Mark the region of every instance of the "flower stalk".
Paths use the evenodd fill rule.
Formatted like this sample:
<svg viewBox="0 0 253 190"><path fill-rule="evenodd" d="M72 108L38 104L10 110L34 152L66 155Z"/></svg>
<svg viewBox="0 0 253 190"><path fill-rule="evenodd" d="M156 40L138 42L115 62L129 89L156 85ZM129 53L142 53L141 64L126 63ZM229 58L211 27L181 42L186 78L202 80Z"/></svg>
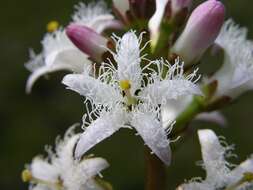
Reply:
<svg viewBox="0 0 253 190"><path fill-rule="evenodd" d="M165 190L166 188L166 168L162 161L155 155L150 153L150 149L147 147L145 147L144 153L145 151L146 169L146 190L157 190L157 189L161 190Z"/></svg>

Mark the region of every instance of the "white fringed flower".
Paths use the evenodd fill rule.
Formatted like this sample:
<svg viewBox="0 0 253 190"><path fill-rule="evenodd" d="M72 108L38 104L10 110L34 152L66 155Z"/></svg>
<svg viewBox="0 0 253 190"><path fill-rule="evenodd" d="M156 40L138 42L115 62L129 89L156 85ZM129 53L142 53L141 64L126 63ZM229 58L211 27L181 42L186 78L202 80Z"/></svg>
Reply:
<svg viewBox="0 0 253 190"><path fill-rule="evenodd" d="M203 181L201 178L195 178L185 184L182 185L177 189L182 190L212 190L225 189L234 185L238 183L244 176L244 174L249 172L252 173L253 171L253 161L252 157L242 163L233 169L234 165L228 162L225 158L232 156L231 152L234 146L227 146L225 142L218 139L218 138L212 130L207 129L205 130L199 130L198 134L201 146L202 155L203 161L203 166L206 171L206 177ZM251 184L245 181L245 183L238 184L235 190L243 190Z"/></svg>
<svg viewBox="0 0 253 190"><path fill-rule="evenodd" d="M103 170L109 166L106 160L99 158L85 158L79 161L74 159L74 154L73 154L76 143L81 135L73 133L74 128L72 126L66 133L63 140L57 140L56 149L55 147L56 152L54 154L50 148L48 151L48 158L35 157L32 162L27 168L30 173L30 183L35 185L31 188L34 190L81 190L86 189L103 190L96 182L94 178L97 175Z"/></svg>
<svg viewBox="0 0 253 190"><path fill-rule="evenodd" d="M105 29L109 28L113 27L111 28L117 27L115 28L121 27L121 25L119 21L115 20L114 16L111 14L107 7L105 2L104 1L100 1L96 3L92 2L86 5L86 4L82 2L75 6L76 12L72 15L73 23L86 26L91 28L98 33L102 33Z"/></svg>
<svg viewBox="0 0 253 190"><path fill-rule="evenodd" d="M218 84L217 95L219 96L223 95L235 98L237 97L246 91L253 89L253 45L251 41L247 40L247 28L241 28L237 25L231 20L226 21L222 28L221 32L215 42L224 50L225 55L224 62L222 66L219 70L210 80L217 80Z"/></svg>
<svg viewBox="0 0 253 190"><path fill-rule="evenodd" d="M71 74L64 77L63 82L69 88L79 93L87 98L94 106L93 111L87 115L90 118L95 118L91 116L96 116L96 120L92 120L82 135L76 147L76 156L79 157L95 145L111 135L122 127L135 128L137 132L143 139L149 148L166 164L170 164L170 156L169 141L167 137L168 128L163 128L160 113L160 106L169 100L176 99L185 94L201 94L200 90L194 83L195 72L185 77L183 75L183 65L178 61L173 67L162 61L150 62L145 68L141 68L140 64L142 57L140 56L141 52L140 46L142 35L139 39L134 32L128 32L122 38L114 37L117 43L116 48L116 53L112 52L114 58L117 63L117 67L111 63L104 63L99 70L99 75L97 79L93 78L94 74L90 73L90 69L86 69L83 74ZM148 69L150 65L156 66L158 70L149 69L150 74L144 74L144 70ZM162 74L165 74L165 78L162 80ZM144 81L149 81L145 86ZM165 67L168 71L164 72ZM156 97L159 92L160 94Z"/></svg>
<svg viewBox="0 0 253 190"><path fill-rule="evenodd" d="M32 87L36 80L40 77L46 74L61 70L68 70L74 72L81 73L84 67L85 67L91 63L87 58L89 57L79 50L68 38L65 33L65 29L60 29L52 33L47 33L44 38L42 42L42 52L37 56L32 52L30 56L30 61L25 65L32 73L29 77L27 82L26 89L27 93L31 92ZM105 3L101 2L97 3L93 3L86 5L83 3L81 3L75 7L76 11L72 17L73 19L73 23L77 23L81 25L86 26L91 28L98 33L103 32L106 28L111 27L119 27L120 24L114 20L114 18L106 8Z"/></svg>

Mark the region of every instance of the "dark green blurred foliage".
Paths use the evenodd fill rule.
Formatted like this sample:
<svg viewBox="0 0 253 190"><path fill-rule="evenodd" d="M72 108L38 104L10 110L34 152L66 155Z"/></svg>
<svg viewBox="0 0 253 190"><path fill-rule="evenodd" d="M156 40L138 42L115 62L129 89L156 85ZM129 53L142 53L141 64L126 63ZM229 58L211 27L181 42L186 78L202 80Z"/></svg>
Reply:
<svg viewBox="0 0 253 190"><path fill-rule="evenodd" d="M23 65L28 59L28 47L34 47L36 51L40 51L40 41L45 31L46 24L53 19L58 20L61 24L66 25L70 19L70 15L73 10L73 6L79 0L1 0L0 11L0 62L1 66L0 73L0 137L1 141L0 160L0 190L6 190L17 189L22 190L27 189L27 184L21 183L20 174L25 163L29 163L34 156L43 153L45 144L54 144L55 138L58 134L63 134L70 125L80 121L84 112L83 99L78 95L70 91L65 90L64 86L60 83L63 73L59 73L50 75L50 80L40 79L35 85L32 94L25 95L25 83L29 73ZM139 138L133 135L133 131L122 130L111 138L105 141L94 148L90 152L108 159L111 164L110 168L104 172L105 179L112 182L115 190L138 190L143 189L144 177L143 144ZM219 128L218 126L205 123L195 123L195 126L203 128L212 127L218 134L226 137L228 142L236 144L236 152L239 156L236 162L243 160L248 155L253 152L253 108L253 92L243 96L230 107L224 109L223 112L228 119L229 124L227 128ZM172 166L168 168L169 189L173 189L178 184L194 176L205 175L200 167L195 166L195 162L201 159L196 132L173 156ZM231 16L240 24L249 28L249 35L253 38L252 6L253 0L223 0L227 7L227 16ZM218 63L216 63L214 58L204 60L203 71L214 66L219 67Z"/></svg>

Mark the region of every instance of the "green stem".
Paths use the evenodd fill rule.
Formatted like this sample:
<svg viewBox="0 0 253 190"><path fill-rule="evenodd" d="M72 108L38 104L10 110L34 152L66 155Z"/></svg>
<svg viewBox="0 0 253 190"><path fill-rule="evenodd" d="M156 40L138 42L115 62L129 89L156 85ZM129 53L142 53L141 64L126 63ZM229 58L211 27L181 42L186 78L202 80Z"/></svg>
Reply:
<svg viewBox="0 0 253 190"><path fill-rule="evenodd" d="M166 168L162 161L156 156L155 155L150 153L150 149L146 147L145 148L144 152L145 150L146 166L146 190L165 190L166 188Z"/></svg>
<svg viewBox="0 0 253 190"><path fill-rule="evenodd" d="M188 107L177 117L175 127L174 125L174 129L171 135L169 136L174 137L183 132L188 126L188 124L195 116L203 111L204 111L205 108L201 98L199 97L195 97Z"/></svg>

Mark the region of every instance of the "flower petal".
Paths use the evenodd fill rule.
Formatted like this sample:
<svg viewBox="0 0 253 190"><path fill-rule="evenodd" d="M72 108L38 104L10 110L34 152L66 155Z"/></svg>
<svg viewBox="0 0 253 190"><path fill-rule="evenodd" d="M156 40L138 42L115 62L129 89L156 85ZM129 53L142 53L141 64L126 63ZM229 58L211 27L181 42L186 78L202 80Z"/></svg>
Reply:
<svg viewBox="0 0 253 190"><path fill-rule="evenodd" d="M152 43L154 47L158 41L158 40L160 33L159 29L160 27L166 7L166 6L169 1L170 0L156 0L156 10L154 15L150 19L148 24L151 35L151 45Z"/></svg>
<svg viewBox="0 0 253 190"><path fill-rule="evenodd" d="M80 166L81 170L85 171L85 177L88 179L92 178L97 175L103 170L109 167L109 163L104 159L103 158L95 157L96 158L91 158L85 159L82 161L81 162L79 166Z"/></svg>
<svg viewBox="0 0 253 190"><path fill-rule="evenodd" d="M117 25L120 24L115 20L113 15L111 14L104 1L98 1L100 2L86 4L82 2L75 6L75 10L76 10L72 17L74 25L75 24L77 24L89 27L96 31L98 33L102 33L105 29L110 28L121 28L121 25Z"/></svg>
<svg viewBox="0 0 253 190"><path fill-rule="evenodd" d="M131 31L124 34L122 38L115 37L116 45L116 53L113 53L114 58L117 62L118 68L117 72L119 80L129 80L131 84L131 90L133 93L140 87L141 83L141 77L142 79L141 73L142 71L140 65L141 58L140 57L140 50L141 36L139 40L135 33L136 32Z"/></svg>
<svg viewBox="0 0 253 190"><path fill-rule="evenodd" d="M126 120L125 117L123 110L120 110L120 108L115 108L113 111L109 112L104 111L104 113L101 113L99 118L97 119L88 126L80 137L80 138L77 144L75 152L75 158L79 158L86 152L94 146L110 136L124 126Z"/></svg>
<svg viewBox="0 0 253 190"><path fill-rule="evenodd" d="M35 157L32 162L30 166L30 169L33 177L50 182L55 183L58 181L59 173L59 172L58 168L53 165L48 163L48 161L43 159L40 157Z"/></svg>
<svg viewBox="0 0 253 190"><path fill-rule="evenodd" d="M243 176L244 173L248 172L253 173L253 154L251 157L243 162L231 171L230 175L231 177L231 181L235 182L240 180Z"/></svg>
<svg viewBox="0 0 253 190"><path fill-rule="evenodd" d="M122 99L122 97L119 90L111 85L101 81L100 79L94 79L96 78L90 76L89 71L90 70L87 70L83 72L85 73L79 74L70 74L65 76L62 82L64 84L70 89L76 92L90 100L90 101L96 105L112 106L116 103Z"/></svg>
<svg viewBox="0 0 253 190"><path fill-rule="evenodd" d="M210 181L210 183L214 183L214 186L221 187L225 186L227 183L228 178L228 174L230 173L229 163L225 160L226 152L228 148L222 146L220 143L218 138L212 130L206 129L204 130L199 130L198 133L199 139L201 146L202 158L204 163L204 167L206 171L207 175L206 180Z"/></svg>
<svg viewBox="0 0 253 190"><path fill-rule="evenodd" d="M158 73L153 73L149 80L149 85L143 89L140 95L140 99L148 100L158 105L159 104L165 105L171 100L176 100L181 97L188 95L202 95L200 88L196 83L199 78L196 74L197 70L190 74L186 76L184 74L184 64L177 60L175 64L172 66L168 63L162 60L154 62L158 69ZM164 73L165 66L168 71Z"/></svg>
<svg viewBox="0 0 253 190"><path fill-rule="evenodd" d="M167 139L167 135L165 130L162 126L162 123L159 121L154 113L140 113L136 112L138 113L133 114L132 122L131 123L135 128L138 133L143 139L145 143L166 165L170 165L171 159L171 152L169 144L169 140Z"/></svg>

